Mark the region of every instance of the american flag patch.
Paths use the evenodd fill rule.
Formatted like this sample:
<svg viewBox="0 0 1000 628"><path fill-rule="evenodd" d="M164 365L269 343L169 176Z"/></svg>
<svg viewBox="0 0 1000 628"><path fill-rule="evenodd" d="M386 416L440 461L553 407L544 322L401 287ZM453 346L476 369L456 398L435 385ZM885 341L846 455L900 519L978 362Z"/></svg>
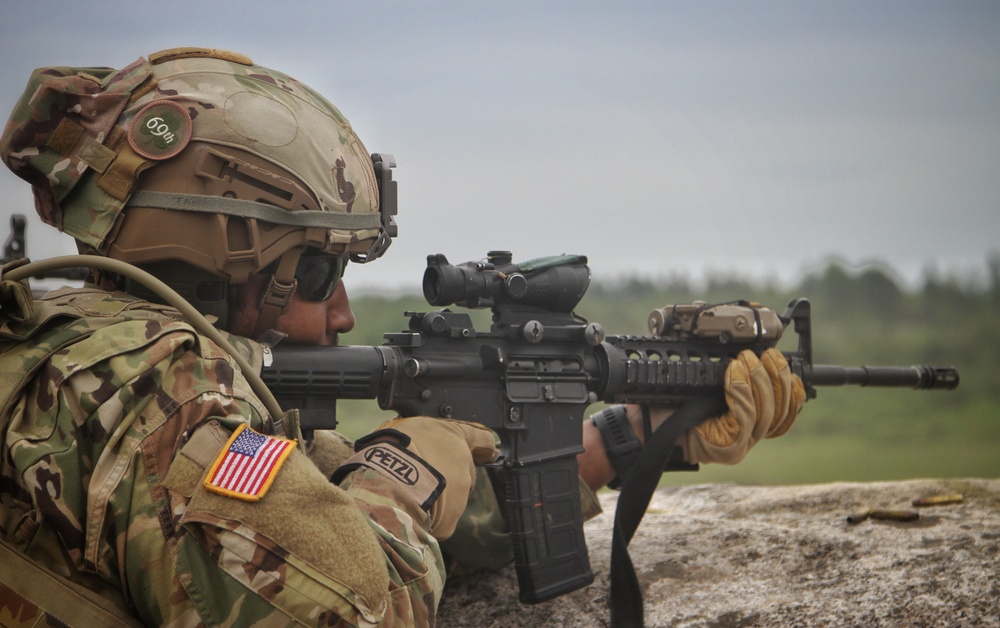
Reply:
<svg viewBox="0 0 1000 628"><path fill-rule="evenodd" d="M295 441L258 433L244 424L238 427L211 467L203 483L207 490L246 501L257 501L262 498L275 478L278 471L295 446Z"/></svg>

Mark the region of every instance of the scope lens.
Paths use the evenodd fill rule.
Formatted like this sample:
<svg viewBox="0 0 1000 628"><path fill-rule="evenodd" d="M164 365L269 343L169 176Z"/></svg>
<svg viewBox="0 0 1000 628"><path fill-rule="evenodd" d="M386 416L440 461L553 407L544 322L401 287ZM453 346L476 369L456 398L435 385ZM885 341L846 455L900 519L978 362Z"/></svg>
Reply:
<svg viewBox="0 0 1000 628"><path fill-rule="evenodd" d="M423 282L423 290L425 298L431 305L440 305L439 300L441 293L441 278L440 274L435 267L428 267L424 273Z"/></svg>

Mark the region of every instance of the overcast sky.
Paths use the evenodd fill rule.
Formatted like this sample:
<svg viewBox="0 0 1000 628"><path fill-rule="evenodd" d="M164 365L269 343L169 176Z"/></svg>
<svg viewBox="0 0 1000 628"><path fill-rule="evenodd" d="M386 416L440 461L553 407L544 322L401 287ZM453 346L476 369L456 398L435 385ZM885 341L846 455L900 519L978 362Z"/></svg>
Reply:
<svg viewBox="0 0 1000 628"><path fill-rule="evenodd" d="M983 268L987 255L1000 250L1000 2L849 1L845 2L373 2L315 1L27 2L0 0L0 108L7 117L33 68L48 65L121 67L158 49L189 45L233 49L316 87L349 117L369 151L394 154L400 188L399 238L382 261L348 271L355 287L382 285L418 289L427 253L445 253L453 263L480 258L490 249L510 249L518 260L563 252L587 254L598 280L635 272L651 276L679 271L696 278L711 270L790 279L837 256L854 267L877 261L912 279L928 266L960 272ZM29 188L4 168L0 173L1 214L33 210ZM29 252L34 259L74 249L62 236L46 241L53 230L32 222Z"/></svg>

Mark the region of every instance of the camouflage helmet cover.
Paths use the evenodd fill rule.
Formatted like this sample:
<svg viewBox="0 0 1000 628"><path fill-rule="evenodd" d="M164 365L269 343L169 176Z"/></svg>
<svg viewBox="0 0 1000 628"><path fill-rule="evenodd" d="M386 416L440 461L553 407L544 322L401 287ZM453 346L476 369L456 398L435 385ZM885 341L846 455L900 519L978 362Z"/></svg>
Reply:
<svg viewBox="0 0 1000 628"><path fill-rule="evenodd" d="M254 164L274 164L273 170L291 178L310 201L282 212L269 212L265 220L301 229L303 224L311 225L309 245L334 253L361 253L374 251L373 243L387 244L386 223L379 215L379 189L371 159L349 123L335 107L309 87L281 73L258 66L240 54L210 49L189 48L168 50L141 58L124 69L51 67L36 70L8 122L0 142L0 155L13 172L32 184L39 216L92 250L107 252L117 235L123 209L129 205L156 206L133 197L144 188L141 173L162 163L168 173L170 161L207 145L227 153L247 156ZM189 200L169 206L170 211L188 209Z"/></svg>

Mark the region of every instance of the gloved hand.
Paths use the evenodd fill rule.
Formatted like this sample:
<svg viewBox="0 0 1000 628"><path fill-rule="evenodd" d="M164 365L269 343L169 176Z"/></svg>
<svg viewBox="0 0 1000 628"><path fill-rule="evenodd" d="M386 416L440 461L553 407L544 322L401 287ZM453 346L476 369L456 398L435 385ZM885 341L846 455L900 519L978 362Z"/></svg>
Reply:
<svg viewBox="0 0 1000 628"><path fill-rule="evenodd" d="M791 373L786 358L774 348L765 350L760 359L750 350L743 351L728 365L725 377L725 395L730 410L724 415L711 419L688 431L680 440L687 462L735 464L742 460L750 449L761 439L777 437L787 432L804 404L805 390L801 379Z"/></svg>
<svg viewBox="0 0 1000 628"><path fill-rule="evenodd" d="M440 541L452 535L459 519L466 506L469 494L475 483L475 465L491 461L497 454L496 440L492 431L480 425L461 421L424 417L396 418L385 422L368 435L358 440L355 445L356 454L345 462L332 477L336 483L359 466L372 468L396 483L428 513L430 518L430 533Z"/></svg>

